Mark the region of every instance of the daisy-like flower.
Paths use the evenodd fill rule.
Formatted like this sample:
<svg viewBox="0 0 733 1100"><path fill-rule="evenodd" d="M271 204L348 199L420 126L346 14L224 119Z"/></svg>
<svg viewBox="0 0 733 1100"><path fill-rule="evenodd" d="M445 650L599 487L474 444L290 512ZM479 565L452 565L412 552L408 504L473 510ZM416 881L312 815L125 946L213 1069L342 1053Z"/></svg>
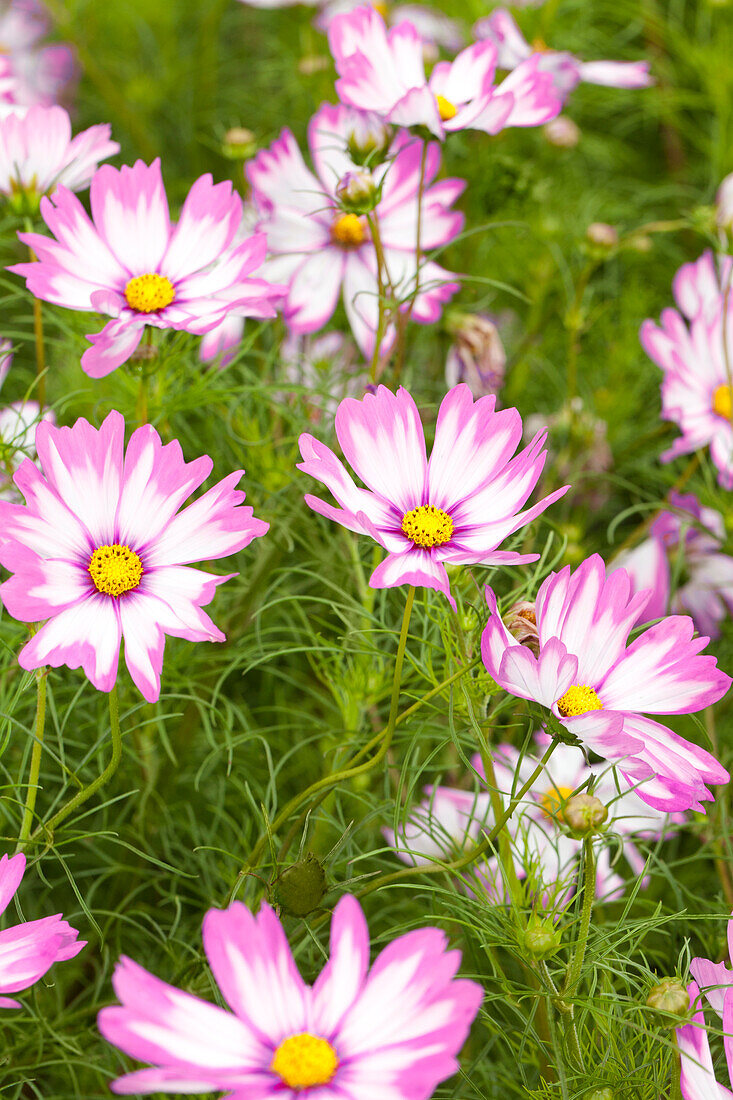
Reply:
<svg viewBox="0 0 733 1100"><path fill-rule="evenodd" d="M733 404L733 294L730 290L730 258L726 260L718 277L712 255L708 251L697 263L684 265L675 278L673 289L680 311L669 308L662 312L660 326L647 319L641 326L640 337L643 348L664 373L661 389L663 419L674 421L683 433L660 458L664 462L709 445L711 458L717 469L719 483L726 489L733 489L733 427L731 423Z"/></svg>
<svg viewBox="0 0 733 1100"><path fill-rule="evenodd" d="M487 669L499 685L515 696L534 701L551 710L555 717L590 750L616 764L644 802L663 811L702 810L701 801L713 798L706 785L729 782L728 772L708 753L644 714L683 714L697 711L718 701L727 692L732 680L717 667L715 657L699 653L710 639L694 637L694 623L687 617L669 617L646 630L627 647L628 636L650 596L649 590L631 596L631 580L623 568L606 577L604 561L594 554L572 574L569 567L549 575L538 591L535 608L540 654L517 642L499 616L494 592L485 590L491 615L482 637L482 656Z"/></svg>
<svg viewBox="0 0 733 1100"><path fill-rule="evenodd" d="M558 114L561 104L553 88L553 78L539 70L539 56L530 58L498 86L493 85L498 56L496 48L491 42L476 43L459 53L452 63L440 62L434 66L429 80L425 75L424 41L416 26L405 20L389 30L380 14L372 7L362 6L352 12L335 17L329 25L329 43L340 79L335 84L341 101L359 109L374 111L392 123L402 126L425 126L442 141L448 132L469 128L495 134L505 127L540 125Z"/></svg>
<svg viewBox="0 0 733 1100"><path fill-rule="evenodd" d="M529 523L567 491L567 485L519 513L536 484L545 462L545 432L539 432L528 447L512 458L522 436L521 417L515 408L495 412L495 396L487 396L474 403L469 387L462 383L450 390L440 405L431 457L427 460L424 432L414 400L402 386L395 395L384 386L360 400L344 399L336 414L335 429L342 452L367 489L358 488L334 453L310 435L300 435L302 462L298 468L325 484L341 507L337 508L309 494L304 499L314 511L378 542L388 555L372 574L370 584L377 589L407 584L435 589L445 594L454 608L445 564L518 564L536 560L539 555L497 550L506 538Z"/></svg>
<svg viewBox="0 0 733 1100"><path fill-rule="evenodd" d="M681 1056L681 1069L680 1086L684 1100L722 1100L726 1097L733 1097L733 1092L717 1081L708 1039L700 990L696 982L691 982L687 987L693 1012L690 1021L682 1027L675 1030L677 1046ZM729 1037L733 1032L733 987L730 982L733 975L727 972L727 988L708 992L707 999L723 1019L722 1029L726 1034L724 1041L729 1080L733 1086L733 1040ZM691 965L691 970L695 974L695 965L706 960L695 959ZM716 964L708 963L711 968Z"/></svg>
<svg viewBox="0 0 733 1100"><path fill-rule="evenodd" d="M87 941L78 941L78 931L71 926L58 914L18 924L0 931L0 1008L22 1007L18 1001L5 995L23 991L39 980L55 962L71 959L82 950ZM26 866L26 858L22 853L11 857L4 855L0 859L0 915L5 911L19 888Z"/></svg>
<svg viewBox="0 0 733 1100"><path fill-rule="evenodd" d="M379 295L376 254L366 217L343 211L336 196L337 185L348 173L359 169L350 156L349 145L368 146L369 116L345 107L324 105L310 121L308 135L316 176L306 166L291 132L285 129L277 141L248 164L245 170L262 217L258 227L266 233L271 257L265 269L269 278L290 284L284 304L284 319L293 333L315 332L324 326L333 314L341 291L353 335L364 354L371 357L378 325ZM378 222L389 284L406 309L415 290L418 264L416 250L422 143L403 134L395 140L388 161L373 170L373 183L382 193L373 215ZM444 246L462 230L463 216L450 207L466 186L463 180L445 179L433 184L441 163L439 147L429 145L426 156L420 234L421 252ZM410 317L423 324L438 321L443 305L460 288L454 277L436 263L419 259L419 285ZM387 348L395 336L391 325L383 345ZM384 131L380 123L375 128L375 141L380 142Z"/></svg>
<svg viewBox="0 0 733 1100"><path fill-rule="evenodd" d="M14 575L0 587L3 602L9 613L24 623L48 620L23 648L18 661L27 670L44 666L81 668L97 689L109 692L116 682L120 642L124 638L125 661L135 684L149 703L159 698L165 634L197 641L224 641L224 636L202 609L213 597L217 586L236 574L219 576L189 567L189 563L231 555L267 531L269 525L253 517L253 508L241 506L246 495L235 488L244 471L233 472L180 512L181 505L210 475L213 464L207 455L186 464L178 441L163 445L157 432L149 424L134 431L125 453L123 416L113 410L98 431L82 418L71 428L57 428L45 422L39 424L35 441L43 473L26 459L13 478L27 505L0 502L0 523L3 533L0 561Z"/></svg>
<svg viewBox="0 0 733 1100"><path fill-rule="evenodd" d="M131 1073L111 1084L116 1093L227 1091L241 1097L326 1100L361 1100L365 1097L428 1099L439 1083L457 1072L457 1057L483 997L480 985L455 977L461 953L446 950L446 937L436 928L427 928L400 936L384 949L369 970L369 936L365 918L356 899L347 895L338 902L332 917L330 959L311 987L301 979L278 917L266 903L255 916L239 901L225 910L209 909L203 924L204 946L211 969L231 1012L167 984L124 957L112 980L121 1005L103 1009L97 1018L102 1036L131 1056L156 1067Z"/></svg>
<svg viewBox="0 0 733 1100"><path fill-rule="evenodd" d="M437 46L451 52L460 51L465 43L465 31L460 22L435 9L416 4L394 4L376 0L370 5L391 25L395 25L406 20L410 21L417 30L423 40L425 56L437 56ZM337 16L365 6L364 0L325 0L315 23L321 30L327 30L333 20Z"/></svg>
<svg viewBox="0 0 733 1100"><path fill-rule="evenodd" d="M542 46L538 55L536 44L531 45L526 41L512 15L505 9L497 8L488 16L478 21L474 27L474 33L479 40L492 42L497 50L497 64L501 69L516 70L520 65L525 65L530 57L538 58L538 70L551 77L556 92L564 102L577 85L581 82L628 89L648 87L652 82L647 61L635 62L601 61L583 62L568 52L551 50Z"/></svg>
<svg viewBox="0 0 733 1100"><path fill-rule="evenodd" d="M58 106L34 106L27 110L19 109L0 118L0 193L20 205L22 210L36 211L42 195L47 194L60 184L74 192L87 187L101 160L119 153L119 144L110 140L110 127L107 123L93 126L72 138L70 118L66 110Z"/></svg>
<svg viewBox="0 0 733 1100"><path fill-rule="evenodd" d="M14 81L12 101L26 105L40 104L49 106L68 93L70 86L75 79L77 69L72 49L64 44L41 45L41 41L49 31L49 18L40 0L0 0L0 46L7 57Z"/></svg>
<svg viewBox="0 0 733 1100"><path fill-rule="evenodd" d="M624 567L631 578L633 593L651 588L652 594L642 614L643 622L662 617L671 610L691 615L698 632L714 639L720 635L719 624L727 614L733 614L733 557L720 552L725 533L723 516L716 510L702 506L693 494L684 495L673 490L669 496L669 505L675 510L661 512L650 528L649 537L637 547L618 556L610 568ZM681 565L683 569L683 580L671 596L672 573Z"/></svg>
<svg viewBox="0 0 733 1100"><path fill-rule="evenodd" d="M40 201L41 214L54 237L31 233L18 234L39 258L37 262L19 264L9 269L27 278L28 289L39 298L76 310L95 311L114 317L100 333L88 336L93 346L85 351L80 362L90 377L103 377L124 363L138 346L146 326L203 334L218 325L231 310L254 317L273 317L284 289L252 276L265 260L266 240L260 233L239 244L233 243L242 215L242 202L229 181L214 185L210 175L201 176L192 186L177 223L172 226L158 158L148 167L142 161L119 170L105 164L93 175L90 191L92 221L79 201L64 185Z"/></svg>

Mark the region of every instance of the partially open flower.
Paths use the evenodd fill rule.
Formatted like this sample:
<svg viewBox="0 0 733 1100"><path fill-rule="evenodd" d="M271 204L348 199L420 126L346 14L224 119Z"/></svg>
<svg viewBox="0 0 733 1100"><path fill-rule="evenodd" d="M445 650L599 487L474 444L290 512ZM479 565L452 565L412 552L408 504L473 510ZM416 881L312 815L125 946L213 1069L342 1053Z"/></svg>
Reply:
<svg viewBox="0 0 733 1100"><path fill-rule="evenodd" d="M380 199L380 189L370 172L364 169L346 172L337 185L335 191L335 196L344 211L357 215L364 215L374 210Z"/></svg>
<svg viewBox="0 0 733 1100"><path fill-rule="evenodd" d="M539 652L539 637L536 620L535 603L531 601L520 601L512 606L507 613L505 621L508 630L519 643L528 647L537 656Z"/></svg>

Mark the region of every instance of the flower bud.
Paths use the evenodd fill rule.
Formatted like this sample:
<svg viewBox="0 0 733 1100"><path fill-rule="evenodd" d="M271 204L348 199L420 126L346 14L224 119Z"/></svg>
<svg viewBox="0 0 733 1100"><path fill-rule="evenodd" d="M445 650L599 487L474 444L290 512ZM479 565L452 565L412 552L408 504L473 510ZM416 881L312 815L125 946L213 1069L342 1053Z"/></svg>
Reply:
<svg viewBox="0 0 733 1100"><path fill-rule="evenodd" d="M535 603L531 601L520 601L512 606L503 618L508 630L517 641L531 650L535 656L539 656L539 637L536 619Z"/></svg>
<svg viewBox="0 0 733 1100"><path fill-rule="evenodd" d="M311 76L328 70L331 65L331 57L324 55L309 54L301 58L298 64L298 71L305 76Z"/></svg>
<svg viewBox="0 0 733 1100"><path fill-rule="evenodd" d="M348 138L347 144L349 156L354 163L361 166L368 165L372 167L381 163L384 159L390 144L392 136L392 128L378 116L371 113L360 113L354 122L354 126Z"/></svg>
<svg viewBox="0 0 733 1100"><path fill-rule="evenodd" d="M247 159L253 155L256 150L256 141L254 133L249 129L242 127L231 127L224 135L221 152L224 157L231 160L239 161Z"/></svg>
<svg viewBox="0 0 733 1100"><path fill-rule="evenodd" d="M571 148L577 145L581 136L581 131L575 122L566 116L560 115L550 121L543 126L543 134L548 143L559 148Z"/></svg>
<svg viewBox="0 0 733 1100"><path fill-rule="evenodd" d="M284 870L277 880L275 886L275 898L282 911L288 915L296 917L305 917L319 907L328 887L324 868L314 854L308 853L305 857Z"/></svg>
<svg viewBox="0 0 733 1100"><path fill-rule="evenodd" d="M616 1095L612 1089L608 1087L605 1087L597 1089L585 1094L584 1100L615 1100L615 1095Z"/></svg>
<svg viewBox="0 0 733 1100"><path fill-rule="evenodd" d="M522 939L523 946L531 958L537 960L544 960L555 954L561 946L561 939L560 932L553 925L550 919L543 919L534 914L530 917L528 925L523 934Z"/></svg>
<svg viewBox="0 0 733 1100"><path fill-rule="evenodd" d="M589 837L602 831L601 827L608 818L608 809L596 796L582 793L573 796L566 802L563 813L563 818L571 831L577 838Z"/></svg>
<svg viewBox="0 0 733 1100"><path fill-rule="evenodd" d="M728 174L721 183L716 196L716 219L718 227L730 233L733 229L733 174Z"/></svg>
<svg viewBox="0 0 733 1100"><path fill-rule="evenodd" d="M647 1006L657 1011L670 1014L679 1017L686 1017L689 1011L690 999L685 984L678 978L664 978L650 990L646 1002Z"/></svg>
<svg viewBox="0 0 733 1100"><path fill-rule="evenodd" d="M598 222L594 222L587 227L586 234L586 239L589 243L598 247L604 250L609 250L615 247L618 243L618 232L616 228L606 223Z"/></svg>
<svg viewBox="0 0 733 1100"><path fill-rule="evenodd" d="M455 339L448 353L445 372L447 387L451 387L461 382L466 383L475 398L498 393L503 384L506 359L506 353L496 325L487 315L456 313L448 318L447 327Z"/></svg>
<svg viewBox="0 0 733 1100"><path fill-rule="evenodd" d="M356 215L364 215L374 210L380 199L379 188L372 176L366 169L347 172L338 183L335 190L336 199L343 210Z"/></svg>

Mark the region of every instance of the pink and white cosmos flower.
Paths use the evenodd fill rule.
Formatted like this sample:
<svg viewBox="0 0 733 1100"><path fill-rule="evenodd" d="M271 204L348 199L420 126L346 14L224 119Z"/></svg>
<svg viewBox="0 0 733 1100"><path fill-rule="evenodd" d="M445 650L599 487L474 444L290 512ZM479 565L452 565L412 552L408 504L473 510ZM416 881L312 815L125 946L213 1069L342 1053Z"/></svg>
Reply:
<svg viewBox="0 0 733 1100"><path fill-rule="evenodd" d="M125 453L123 416L113 410L98 430L81 417L71 429L40 423L35 437L42 473L27 459L13 477L27 504L0 503L0 526L3 532L0 561L14 575L0 586L3 603L11 615L22 622L47 621L18 654L21 667L30 670L44 666L81 668L99 691L110 691L116 682L120 643L124 637L125 661L135 684L149 703L159 699L165 634L195 641L224 641L224 636L201 608L213 599L217 586L237 574L218 576L188 566L202 558L213 559L236 553L268 530L268 524L254 518L252 507L242 507L246 495L235 488L244 471L230 474L181 511L181 506L211 473L213 464L208 455L186 463L179 442L164 443L149 424L134 431Z"/></svg>
<svg viewBox="0 0 733 1100"><path fill-rule="evenodd" d="M303 461L297 468L325 484L341 507L337 508L310 494L304 498L312 510L358 533L367 534L387 550L387 557L374 571L369 582L375 589L408 584L442 591L454 608L445 564L519 564L537 560L538 555L497 550L506 538L532 521L567 491L568 485L552 493L527 510L519 512L536 485L545 461L545 431L538 432L529 445L512 458L522 436L521 417L515 408L495 412L495 396L485 396L474 403L469 387L462 383L451 390L441 402L430 461L426 455L425 435L414 400L402 386L395 395L384 386L360 400L348 398L340 404L335 420L336 433L342 452L367 489L358 488L334 452L307 433L299 439Z"/></svg>
<svg viewBox="0 0 733 1100"><path fill-rule="evenodd" d="M618 556L610 566L610 571L623 566L630 576L633 593L651 588L651 596L641 615L641 621L647 622L661 617L671 611L690 614L698 631L712 639L720 635L719 624L727 614L733 614L733 557L720 551L726 536L723 516L715 510L701 505L694 494L681 494L673 490L669 496L669 504L674 509L661 512L650 528L649 537L638 546ZM683 564L686 578L672 596L672 575L678 564Z"/></svg>
<svg viewBox="0 0 733 1100"><path fill-rule="evenodd" d="M392 941L369 968L369 932L357 899L347 895L338 902L331 923L331 957L311 987L299 975L280 921L270 905L262 904L256 917L239 901L225 910L209 909L203 924L204 946L212 973L231 1012L167 984L125 957L119 962L112 981L121 1005L102 1009L97 1020L103 1037L132 1057L154 1065L118 1078L111 1087L118 1094L229 1092L235 1096L279 1100L358 1100L378 1096L387 1100L428 1100L439 1083L458 1070L457 1057L484 995L478 983L454 978L462 956L447 948L445 935L435 927L412 931Z"/></svg>
<svg viewBox="0 0 733 1100"><path fill-rule="evenodd" d="M266 233L271 256L264 270L269 278L289 285L283 313L291 333L319 331L333 315L341 292L353 335L364 354L371 357L378 327L379 295L376 254L366 219L340 209L335 192L340 179L358 167L351 159L348 150L351 137L364 131L368 116L343 106L323 105L309 123L308 139L317 176L307 168L292 134L287 128L269 150L261 151L245 168L261 218L258 228ZM388 161L372 171L376 188L381 186L381 199L374 212L379 226L388 278L396 297L407 309L418 285L411 316L417 323L433 323L439 319L443 305L460 288L453 275L421 255L418 268L416 246L423 143L402 133L393 144ZM434 184L440 165L440 148L431 144L427 149L422 202L420 252L443 247L460 232L464 217L450 207L466 186L463 180L445 178ZM395 338L392 325L384 339L384 351Z"/></svg>
<svg viewBox="0 0 733 1100"><path fill-rule="evenodd" d="M680 312L670 308L663 310L659 327L651 320L644 321L639 334L643 348L664 373L661 389L662 403L662 418L676 423L683 433L660 458L664 462L707 446L718 473L719 484L727 489L733 488L733 327L733 294L730 290L732 260L726 259L718 275L711 252L706 252L697 262L683 266L675 277L673 288Z"/></svg>
<svg viewBox="0 0 733 1100"><path fill-rule="evenodd" d="M101 332L88 337L94 345L81 356L82 367L93 378L103 377L124 363L137 348L146 326L182 330L201 335L218 325L230 311L256 317L274 317L284 289L252 276L264 263L267 241L260 233L240 243L233 243L242 218L242 202L229 181L215 185L208 174L199 178L190 190L178 222L172 225L158 158L148 167L140 160L132 167L102 166L92 178L90 193L92 221L69 188L60 185L52 196L41 199L40 211L54 237L26 232L18 235L37 255L38 262L18 264L9 269L27 278L28 289L39 298L74 310L99 312L114 317Z"/></svg>
<svg viewBox="0 0 733 1100"><path fill-rule="evenodd" d="M500 68L516 71L517 67L525 65L530 57L537 58L538 71L551 77L556 92L564 101L580 82L630 89L644 88L653 83L647 61L635 62L602 61L584 62L566 51L542 50L538 55L536 46L532 46L526 41L513 17L506 9L498 8L488 16L478 21L474 27L474 33L479 40L492 42L497 50L497 63Z"/></svg>
<svg viewBox="0 0 733 1100"><path fill-rule="evenodd" d="M701 801L713 798L706 785L729 782L728 772L708 753L644 714L683 714L697 711L720 700L732 682L717 666L715 657L699 653L710 639L694 637L694 624L688 617L672 616L646 630L627 647L628 636L650 596L649 589L632 596L630 578L623 568L607 577L603 559L593 554L572 574L569 567L550 575L540 587L534 607L539 640L539 656L511 636L498 613L495 593L485 590L491 615L482 637L482 656L487 669L499 685L515 696L535 701L547 709L589 749L615 764L645 803L664 811L702 810Z"/></svg>
<svg viewBox="0 0 733 1100"><path fill-rule="evenodd" d="M34 106L26 110L20 108L0 118L0 194L10 197L22 194L34 205L59 184L75 192L87 187L101 161L119 152L119 144L110 140L110 125L102 124L91 127L72 138L71 123L68 112L61 107Z"/></svg>
<svg viewBox="0 0 733 1100"><path fill-rule="evenodd" d="M492 42L476 43L459 53L452 63L440 62L434 66L430 78L425 78L424 39L412 22L403 21L388 31L382 16L370 6L362 6L350 13L337 16L329 25L329 42L339 76L335 87L341 101L361 110L372 110L394 124L402 126L425 126L442 141L449 132L470 128L494 134L509 126L532 126L544 123L558 114L561 104L554 91L552 78L539 70L539 57L531 58L496 87L494 83L498 52Z"/></svg>
<svg viewBox="0 0 733 1100"><path fill-rule="evenodd" d="M55 962L68 960L76 956L87 943L78 939L78 931L71 926L59 914L21 923L0 931L0 1009L21 1007L20 1002L5 995L23 991L42 978ZM0 915L4 912L20 886L26 867L26 858L22 853L11 857L4 855L0 859Z"/></svg>
<svg viewBox="0 0 733 1100"><path fill-rule="evenodd" d="M49 31L49 19L41 0L0 0L0 43L8 61L13 78L12 102L26 105L51 105L67 94L78 72L72 48L64 44L41 45L41 41Z"/></svg>
<svg viewBox="0 0 733 1100"><path fill-rule="evenodd" d="M723 1100L727 1097L733 1097L733 1091L717 1082L705 1024L705 1020L700 990L696 982L691 982L687 988L690 999L690 1006L693 1011L690 1022L675 1031L678 1049L681 1056L681 1069L680 1086L684 1100ZM728 974L728 988L716 991L715 1001L721 1005L715 1009L723 1018L724 1044L730 1084L733 1084L733 991L730 980L733 975ZM695 974L695 964L705 961L697 959L691 965L691 969ZM708 1000L713 1004L713 997L707 993Z"/></svg>

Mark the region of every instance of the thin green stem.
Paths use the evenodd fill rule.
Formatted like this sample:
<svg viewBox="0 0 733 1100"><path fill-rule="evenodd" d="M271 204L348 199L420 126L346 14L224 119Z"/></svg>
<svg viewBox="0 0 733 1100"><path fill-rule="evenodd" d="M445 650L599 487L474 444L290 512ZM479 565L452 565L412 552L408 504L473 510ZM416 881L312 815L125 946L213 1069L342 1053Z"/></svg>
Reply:
<svg viewBox="0 0 733 1100"><path fill-rule="evenodd" d="M350 766L343 770L323 777L312 784L305 790L291 799L274 819L269 828L269 833L274 834L302 804L320 792L340 782L352 779L373 769L384 759L390 748L397 723L397 713L406 645L415 592L414 586L410 586L408 590L396 656L388 724L375 740L382 740L378 750L372 758L357 766ZM229 894L229 902L233 899L242 880L257 864L267 842L267 835L261 837L238 873L237 878Z"/></svg>
<svg viewBox="0 0 733 1100"><path fill-rule="evenodd" d="M45 728L47 683L47 668L44 666L36 671L37 692L36 713L33 744L25 805L16 851L21 851L30 838L38 789Z"/></svg>
<svg viewBox="0 0 733 1100"><path fill-rule="evenodd" d="M592 836L583 839L583 891L580 926L574 954L567 971L561 994L563 998L573 996L580 979L590 928L593 904L595 899L596 877L595 855Z"/></svg>
<svg viewBox="0 0 733 1100"><path fill-rule="evenodd" d="M388 273L376 211L366 216L370 229L376 256L377 264L378 296L378 319L377 330L370 368L370 380L373 384L378 380L381 350L386 328L386 309L387 305L385 281L388 277Z"/></svg>
<svg viewBox="0 0 733 1100"><path fill-rule="evenodd" d="M84 804L98 791L102 789L115 773L119 765L122 754L122 744L119 717L119 709L117 689L116 684L109 694L109 709L112 745L112 756L107 766L99 776L90 784L82 789L70 800L46 823L41 824L33 834L33 840L43 831L51 840L55 829L72 813Z"/></svg>
<svg viewBox="0 0 733 1100"><path fill-rule="evenodd" d="M39 406L43 409L46 403L46 383L45 376L46 372L44 328L41 299L34 295L33 304L34 334L36 369L37 393ZM32 249L28 247L29 261L34 262L38 259ZM32 232L33 226L30 219L26 219L26 232Z"/></svg>
<svg viewBox="0 0 733 1100"><path fill-rule="evenodd" d="M399 313L397 321L397 349L393 380L397 382L400 376L404 362L406 346L406 337L407 329L419 291L420 277L423 211L423 204L427 159L429 143L423 140L421 158L417 202L415 286L405 311Z"/></svg>

